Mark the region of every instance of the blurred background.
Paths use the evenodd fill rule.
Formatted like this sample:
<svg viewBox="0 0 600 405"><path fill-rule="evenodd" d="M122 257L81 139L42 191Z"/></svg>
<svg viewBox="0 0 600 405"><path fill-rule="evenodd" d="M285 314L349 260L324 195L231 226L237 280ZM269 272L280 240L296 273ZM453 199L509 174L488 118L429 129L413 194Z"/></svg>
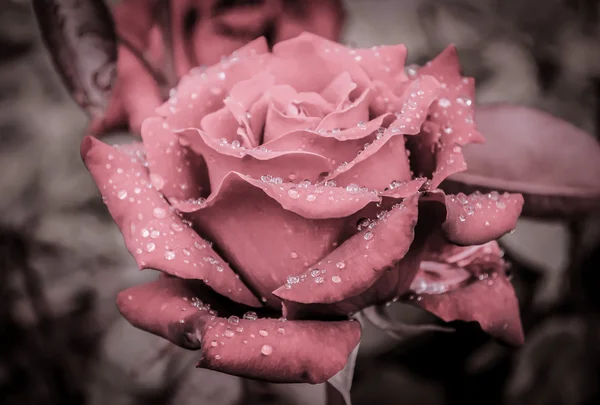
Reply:
<svg viewBox="0 0 600 405"><path fill-rule="evenodd" d="M246 381L236 377L193 368L197 353L177 349L160 339L134 329L119 316L114 301L117 291L149 279L154 275L138 271L79 157L79 146L88 118L66 93L42 45L29 0L2 0L0 7L0 404L118 404L324 404L323 386L279 385ZM473 327L461 326L456 333L430 334L414 339L395 340L373 329L367 329L359 355L352 393L355 404L492 404L579 405L600 403L600 298L600 242L598 220L593 218L573 223L521 220L515 233L501 240L512 266L513 280L519 296L527 344L518 350L503 347ZM354 46L405 43L409 51L409 63L424 63L452 42L458 47L465 75L476 77L478 103L504 102L533 106L559 116L598 137L600 117L600 0L343 0L347 16L342 40ZM421 316L399 306L389 309L402 320ZM576 241L569 237L574 226L584 230Z"/></svg>

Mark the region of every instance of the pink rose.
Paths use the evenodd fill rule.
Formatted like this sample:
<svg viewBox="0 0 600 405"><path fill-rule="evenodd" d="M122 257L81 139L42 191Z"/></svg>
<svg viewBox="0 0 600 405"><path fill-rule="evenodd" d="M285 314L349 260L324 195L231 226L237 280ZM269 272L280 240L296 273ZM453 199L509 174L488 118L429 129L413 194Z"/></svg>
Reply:
<svg viewBox="0 0 600 405"><path fill-rule="evenodd" d="M309 33L276 45L271 54L264 39L255 40L208 69L196 68L182 78L170 100L142 123L142 143L114 148L88 136L83 142L81 154L140 268L158 269L164 273L157 281L121 292L117 300L121 312L133 325L166 338L179 346L201 350L199 366L241 376L280 382L324 382L341 370L360 339L360 324L347 316L370 306L401 300L419 306L445 320L477 321L485 331L511 344L522 344L523 337L516 298L495 239L513 229L523 203L521 194L447 195L437 187L447 176L465 169L461 146L483 139L474 127L473 80L462 77L456 52L452 46L422 68L404 68L406 49L401 45L353 50Z"/></svg>
<svg viewBox="0 0 600 405"><path fill-rule="evenodd" d="M333 40L339 39L345 14L340 0L313 0L298 2L286 0L267 0L238 5L216 0L170 0L171 12L171 32L173 45L174 73L178 78L187 73L193 66L217 64L221 57L229 54L250 41L262 36L267 36L270 46L277 42L295 37L305 30ZM122 128L126 128L138 133L143 119L154 115L154 110L164 102L164 91L174 84L165 65L165 48L157 15L165 12L157 10L160 2L156 0L123 0L113 11L118 36L123 40L119 50L117 70L117 79L108 108L104 117L91 123L89 133L96 134ZM158 83L139 58L143 54L153 68L165 79L167 83Z"/></svg>

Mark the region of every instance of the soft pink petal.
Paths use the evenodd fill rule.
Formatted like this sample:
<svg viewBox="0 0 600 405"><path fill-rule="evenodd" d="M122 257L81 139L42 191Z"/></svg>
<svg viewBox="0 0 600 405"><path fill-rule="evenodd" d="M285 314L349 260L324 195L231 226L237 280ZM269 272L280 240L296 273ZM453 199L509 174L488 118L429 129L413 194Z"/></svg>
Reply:
<svg viewBox="0 0 600 405"><path fill-rule="evenodd" d="M333 250L339 244L348 216L378 199L374 194L361 192L355 193L342 188L322 187L319 194L316 186L306 186L281 184L251 180L234 172L225 177L221 186L214 189L213 194L204 204L177 205L202 233L214 241L221 250L223 257L235 267L239 273L265 300L271 307L280 307L279 299L272 295L272 291L286 283L287 276L301 273L309 264L317 261Z"/></svg>
<svg viewBox="0 0 600 405"><path fill-rule="evenodd" d="M152 268L184 278L200 279L209 284L215 291L229 296L232 300L250 305L260 305L258 301L232 270L213 250L208 243L198 236L171 208L162 196L152 187L150 179L139 154L133 156L90 137L83 140L81 149L83 160L93 176L113 218L122 232L127 248L136 260L140 268Z"/></svg>
<svg viewBox="0 0 600 405"><path fill-rule="evenodd" d="M274 57L271 70L277 78L279 83L289 84L298 91L303 92L310 91L319 92L326 88L337 76L344 72L348 72L357 86L355 93L359 94L369 87L370 80L365 72L354 60L354 56L350 54L351 50L339 44L308 33L304 33L294 38L277 44L273 48Z"/></svg>
<svg viewBox="0 0 600 405"><path fill-rule="evenodd" d="M486 279L475 281L462 288L456 289L444 294L421 294L407 301L426 310L446 321L452 321L457 320L478 322L483 330L495 337L501 339L511 345L523 345L524 338L520 318L517 298L510 282L503 274L497 274Z"/></svg>
<svg viewBox="0 0 600 405"><path fill-rule="evenodd" d="M431 106L429 120L432 125L426 127L430 133L414 139L416 152L422 151L417 158L422 154L435 152L435 169L426 166L420 165L418 172L432 178L431 188L436 188L447 176L465 169L460 149L454 147L476 142L483 142L483 138L475 128L474 119L474 81L470 78L465 78L461 76L460 62L455 48L450 46L434 59L418 70L417 76L432 76L442 84L438 101ZM422 143L420 149L418 143ZM441 153L439 149L446 151Z"/></svg>
<svg viewBox="0 0 600 405"><path fill-rule="evenodd" d="M166 118L170 127L176 129L192 127L200 128L202 117L223 107L223 101L236 83L250 78L263 72L271 56L267 52L265 38L259 38L240 49L222 62L205 69L199 68L192 69L188 75L182 77L170 100L157 109L157 113Z"/></svg>
<svg viewBox="0 0 600 405"><path fill-rule="evenodd" d="M198 366L234 375L276 382L286 382L323 383L343 368L349 355L359 342L361 332L359 323L355 321L324 322L316 321L284 321L271 318L257 318L256 314L247 313L244 317L244 308L218 297L194 282L171 278L131 288L120 293L118 297L118 305L121 312L134 326L163 337L185 348L202 350Z"/></svg>
<svg viewBox="0 0 600 405"><path fill-rule="evenodd" d="M296 151L284 151L280 152L266 150L262 148L247 149L224 143L197 129L188 129L177 132L181 143L187 146L195 153L203 157L207 165L211 187L217 187L226 175L233 171L243 173L254 178L259 178L264 175L269 175L287 180L307 180L314 182L320 179L322 174L330 171L332 166L327 158L310 152Z"/></svg>
<svg viewBox="0 0 600 405"><path fill-rule="evenodd" d="M375 220L363 232L357 233L324 258L312 264L302 274L291 274L285 285L273 292L283 300L306 304L336 303L345 299L359 295L372 285L387 271L391 270L407 253L413 241L418 212L418 195L414 195L389 211L382 211Z"/></svg>
<svg viewBox="0 0 600 405"><path fill-rule="evenodd" d="M523 197L519 194L500 194L494 192L487 194L475 193L467 196L463 194L445 196L445 201L447 212L447 217L443 227L446 237L449 241L459 245L474 245L481 244L500 237L515 228L517 220L521 212L523 204Z"/></svg>
<svg viewBox="0 0 600 405"><path fill-rule="evenodd" d="M345 129L365 123L369 120L369 105L374 93L367 89L354 101L347 106L342 107L327 115L320 123L317 128L317 131L323 129L327 130L340 129Z"/></svg>
<svg viewBox="0 0 600 405"><path fill-rule="evenodd" d="M206 165L202 157L193 153L181 145L177 137L169 127L167 121L160 117L152 117L145 120L142 126L142 136L152 185L166 197L170 200L181 200L196 199L209 194L210 187Z"/></svg>

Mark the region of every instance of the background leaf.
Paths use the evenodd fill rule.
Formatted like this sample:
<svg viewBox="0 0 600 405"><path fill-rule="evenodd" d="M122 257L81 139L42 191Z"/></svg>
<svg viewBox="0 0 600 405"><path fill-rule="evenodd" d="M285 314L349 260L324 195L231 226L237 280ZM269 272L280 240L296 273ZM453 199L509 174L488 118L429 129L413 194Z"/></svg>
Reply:
<svg viewBox="0 0 600 405"><path fill-rule="evenodd" d="M465 146L463 150L469 168L464 172L453 175L441 186L445 191L455 193L461 191L467 193L477 190L484 192L495 190L521 193L525 196L524 216L560 218L577 216L600 211L600 145L592 136L570 124L546 113L531 108L499 104L478 108L476 117L478 129L486 138L485 144Z"/></svg>
<svg viewBox="0 0 600 405"><path fill-rule="evenodd" d="M75 100L91 116L101 116L105 110L113 81L116 74L117 44L114 24L110 11L103 0L34 0L33 5L44 43L49 51L56 69Z"/></svg>

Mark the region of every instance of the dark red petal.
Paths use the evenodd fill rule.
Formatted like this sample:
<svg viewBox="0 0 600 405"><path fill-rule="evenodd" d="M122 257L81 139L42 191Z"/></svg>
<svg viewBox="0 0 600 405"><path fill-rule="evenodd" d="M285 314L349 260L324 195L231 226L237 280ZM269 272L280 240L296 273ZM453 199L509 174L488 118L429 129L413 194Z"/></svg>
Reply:
<svg viewBox="0 0 600 405"><path fill-rule="evenodd" d="M523 204L523 197L519 194L513 194L492 192L488 194L475 193L467 196L463 194L445 196L445 201L447 212L447 217L443 227L446 237L449 241L459 245L473 245L482 244L500 237L515 228L517 220L521 212ZM436 193L441 197L442 193Z"/></svg>
<svg viewBox="0 0 600 405"><path fill-rule="evenodd" d="M210 293L194 282L170 278L122 291L118 297L118 305L121 312L134 326L168 339L178 345L192 349L200 349L202 355L198 366L234 375L276 382L288 382L321 383L332 377L344 367L349 356L360 340L360 324L355 321L322 322L318 321L283 321L271 318L257 318L256 314L244 314L244 309Z"/></svg>
<svg viewBox="0 0 600 405"><path fill-rule="evenodd" d="M152 186L140 154L131 155L103 143L91 137L86 137L83 142L81 149L83 159L100 190L111 214L122 233L127 247L140 267L155 269L180 277L204 280L217 292L229 296L232 300L250 305L261 305L258 301L227 264L220 259L207 242L203 240L172 211L168 203Z"/></svg>
<svg viewBox="0 0 600 405"><path fill-rule="evenodd" d="M223 255L271 306L279 307L279 301L271 292L285 283L289 275L299 274L308 266L326 255L335 248L346 225L347 217L380 198L370 192L354 192L341 188L307 185L282 184L251 179L237 173L230 173L203 204L177 204L178 208L187 215L203 234L207 236L219 246Z"/></svg>
<svg viewBox="0 0 600 405"><path fill-rule="evenodd" d="M500 339L511 345L520 345L524 343L524 338L520 318L517 298L510 282L504 275L499 275L495 278L491 277L487 279L474 282L462 288L456 289L444 294L422 294L408 301L410 303L431 312L445 321L452 321L457 320L478 322L483 330L495 337Z"/></svg>
<svg viewBox="0 0 600 405"><path fill-rule="evenodd" d="M273 293L284 300L307 304L335 303L358 295L374 284L386 270L392 269L407 253L413 241L418 212L418 195L414 195L387 212L383 211L375 221L362 232L356 234L324 258L313 264L303 273L290 276L285 284Z"/></svg>

